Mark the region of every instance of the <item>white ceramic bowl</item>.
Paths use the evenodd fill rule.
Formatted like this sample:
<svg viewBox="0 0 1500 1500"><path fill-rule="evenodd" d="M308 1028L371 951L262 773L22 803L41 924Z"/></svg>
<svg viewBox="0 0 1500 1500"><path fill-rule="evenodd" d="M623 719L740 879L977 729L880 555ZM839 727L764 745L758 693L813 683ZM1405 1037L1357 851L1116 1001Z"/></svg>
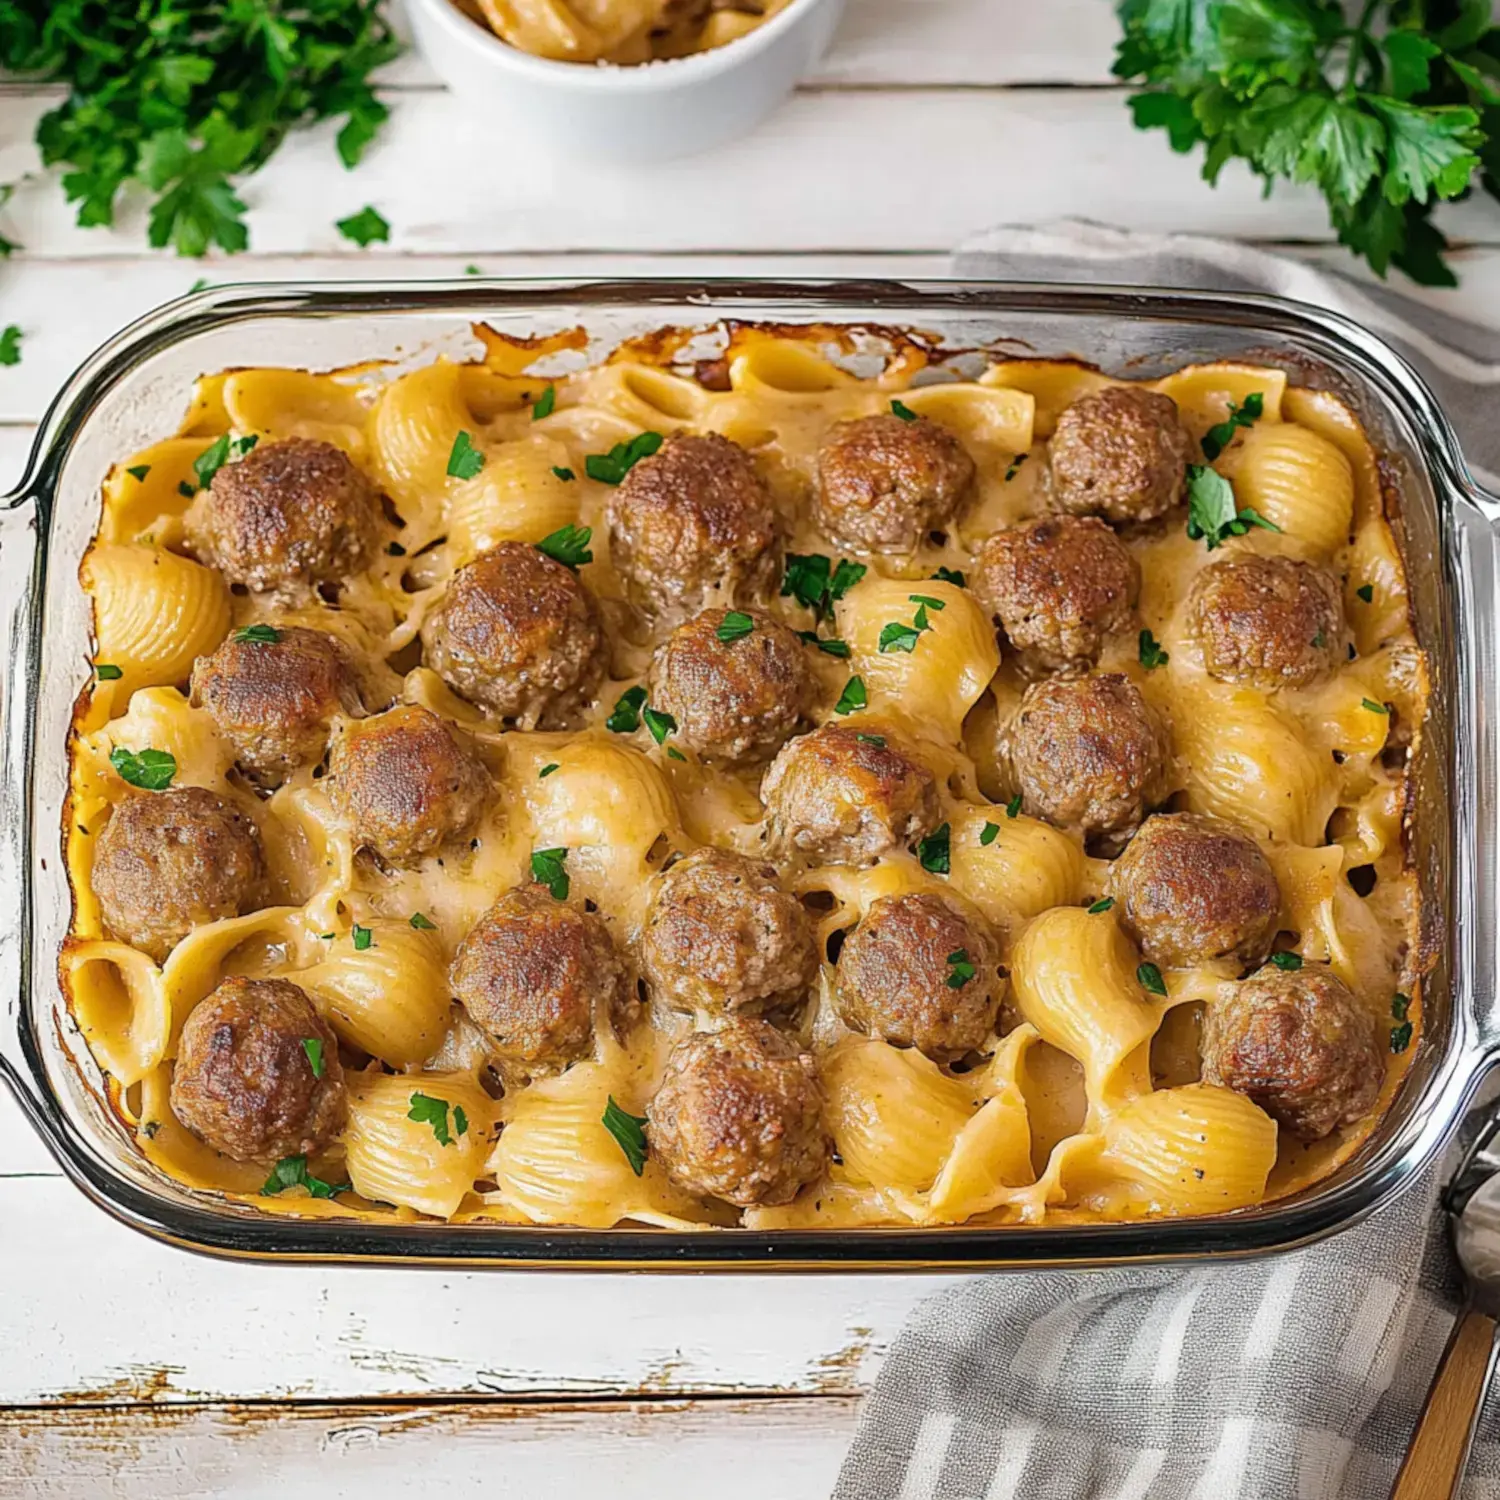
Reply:
<svg viewBox="0 0 1500 1500"><path fill-rule="evenodd" d="M570 154L610 159L659 160L708 149L749 131L784 99L824 52L842 12L843 0L794 0L756 29L721 47L680 58L631 66L572 63L540 58L511 47L445 0L406 0L415 39L433 68L453 89L532 146L552 145Z"/></svg>

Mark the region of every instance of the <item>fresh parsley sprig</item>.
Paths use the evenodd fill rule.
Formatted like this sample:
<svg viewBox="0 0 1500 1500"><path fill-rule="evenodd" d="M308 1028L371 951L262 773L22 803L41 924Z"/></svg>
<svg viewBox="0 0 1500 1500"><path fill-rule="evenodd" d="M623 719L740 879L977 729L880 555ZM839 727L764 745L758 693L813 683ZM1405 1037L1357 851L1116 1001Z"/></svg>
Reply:
<svg viewBox="0 0 1500 1500"><path fill-rule="evenodd" d="M1211 468L1191 464L1187 469L1189 512L1187 534L1195 540L1203 540L1209 551L1216 550L1228 537L1245 535L1252 526L1279 533L1281 528L1251 507L1238 507L1231 483Z"/></svg>

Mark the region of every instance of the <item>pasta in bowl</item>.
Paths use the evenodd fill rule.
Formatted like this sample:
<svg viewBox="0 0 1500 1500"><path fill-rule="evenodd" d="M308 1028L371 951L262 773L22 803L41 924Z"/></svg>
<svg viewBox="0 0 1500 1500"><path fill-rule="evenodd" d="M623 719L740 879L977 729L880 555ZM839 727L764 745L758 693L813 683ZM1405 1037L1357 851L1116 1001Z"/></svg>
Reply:
<svg viewBox="0 0 1500 1500"><path fill-rule="evenodd" d="M74 1013L146 1158L182 1182L279 1214L717 1231L937 1225L1046 1226L1239 1211L1320 1180L1357 1148L1397 1089L1422 1025L1418 895L1402 829L1409 766L1429 692L1376 457L1348 408L1268 367L1193 365L1145 386L1062 362L1000 360L962 379L921 338L901 338L874 372L829 357L850 331L735 326L721 358L693 363L687 330L664 330L583 367L565 357L577 340L485 338L484 360L433 364L389 380L260 368L202 378L183 430L115 467L83 578L96 609L95 677L78 708L66 845L77 910L61 965Z"/></svg>

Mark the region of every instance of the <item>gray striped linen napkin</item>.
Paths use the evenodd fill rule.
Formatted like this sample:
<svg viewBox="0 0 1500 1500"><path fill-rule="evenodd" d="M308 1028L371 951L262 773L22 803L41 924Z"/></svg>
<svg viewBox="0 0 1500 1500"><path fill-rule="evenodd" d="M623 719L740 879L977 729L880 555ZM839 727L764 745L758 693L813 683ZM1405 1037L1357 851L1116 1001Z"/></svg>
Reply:
<svg viewBox="0 0 1500 1500"><path fill-rule="evenodd" d="M1446 1168L1441 1166L1367 1222L1310 1248L1261 1261L1184 1269L986 1276L959 1282L922 1305L896 1340L867 1399L835 1490L835 1500L1375 1500L1388 1494L1458 1307L1458 1278L1435 1199ZM1465 325L1390 291L1244 246L1184 236L1146 237L1071 221L1047 227L998 229L959 249L953 271L962 277L1270 291L1344 313L1395 343L1426 374L1451 413L1482 482L1500 474L1500 423L1493 421L1500 376L1500 334ZM1500 1416L1492 1400L1481 1423L1462 1500L1500 1500Z"/></svg>

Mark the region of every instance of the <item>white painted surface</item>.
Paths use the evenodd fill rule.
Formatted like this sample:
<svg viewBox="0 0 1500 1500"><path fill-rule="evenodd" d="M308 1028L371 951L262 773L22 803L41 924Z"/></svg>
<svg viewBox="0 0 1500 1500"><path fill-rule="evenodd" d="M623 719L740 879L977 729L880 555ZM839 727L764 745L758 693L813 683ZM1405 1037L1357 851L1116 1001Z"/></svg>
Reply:
<svg viewBox="0 0 1500 1500"><path fill-rule="evenodd" d="M943 1282L938 1278L661 1278L252 1267L198 1260L118 1228L63 1181L8 1099L0 1101L0 1497L268 1497L434 1494L512 1496L811 1500L828 1492L863 1390L913 1304ZM1108 72L1115 25L1105 0L851 0L843 31L815 79L755 136L715 155L647 170L564 169L537 150L502 147L438 88L419 58L402 58L387 73L395 118L358 175L339 168L327 131L296 138L248 188L255 254L200 266L145 252L136 216L116 234L77 230L53 183L24 189L2 218L27 251L0 268L0 323L19 321L26 333L24 364L0 371L0 488L14 483L45 404L83 354L124 323L207 275L213 281L453 276L474 262L488 275L938 275L951 244L988 224L1079 214L1128 226L1306 242L1300 250L1342 264L1317 201L1301 193L1265 200L1244 176L1209 192L1191 161L1132 131ZM1444 216L1451 230L1476 242L1461 258L1462 291L1427 294L1435 305L1500 323L1500 210L1481 202ZM36 165L28 132L56 93L0 87L0 181ZM362 254L338 239L331 220L372 201L393 223L393 244Z"/></svg>

